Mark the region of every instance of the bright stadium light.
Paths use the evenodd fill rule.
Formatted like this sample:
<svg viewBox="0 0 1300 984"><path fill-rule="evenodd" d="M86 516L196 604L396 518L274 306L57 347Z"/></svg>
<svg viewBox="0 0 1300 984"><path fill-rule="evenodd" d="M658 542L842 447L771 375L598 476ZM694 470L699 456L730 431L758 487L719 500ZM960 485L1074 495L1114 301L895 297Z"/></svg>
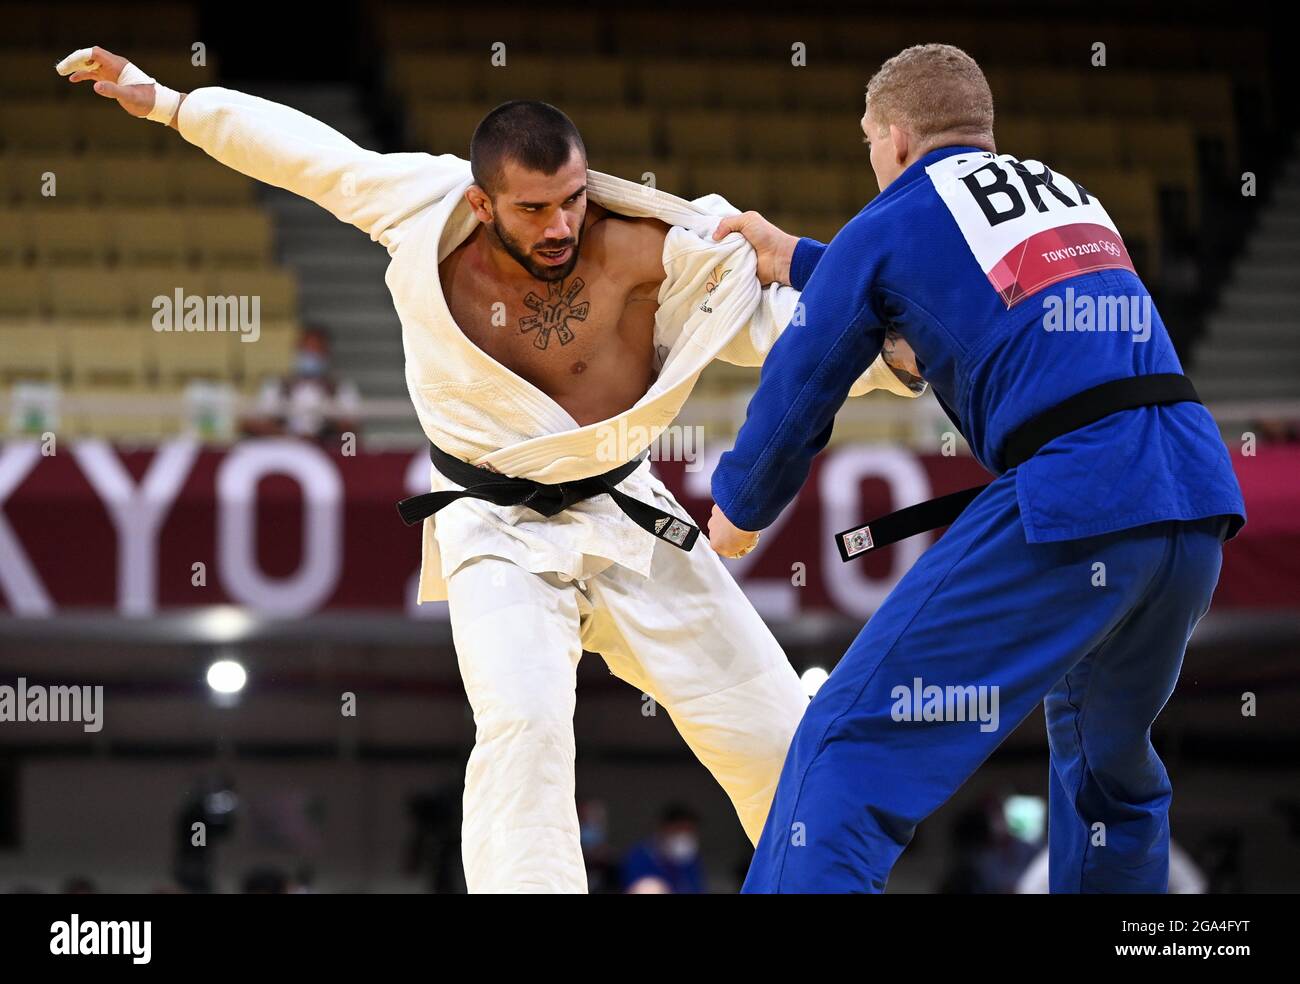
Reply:
<svg viewBox="0 0 1300 984"><path fill-rule="evenodd" d="M829 677L829 672L820 667L814 666L804 671L800 678L806 694L810 697L815 696L822 685Z"/></svg>
<svg viewBox="0 0 1300 984"><path fill-rule="evenodd" d="M196 612L193 617L196 633L210 642L234 642L246 638L255 624L254 618L241 608L231 605L213 605Z"/></svg>
<svg viewBox="0 0 1300 984"><path fill-rule="evenodd" d="M236 694L243 689L247 681L247 673L245 669L239 662L229 659L222 659L211 664L207 670L206 679L210 688L218 694Z"/></svg>

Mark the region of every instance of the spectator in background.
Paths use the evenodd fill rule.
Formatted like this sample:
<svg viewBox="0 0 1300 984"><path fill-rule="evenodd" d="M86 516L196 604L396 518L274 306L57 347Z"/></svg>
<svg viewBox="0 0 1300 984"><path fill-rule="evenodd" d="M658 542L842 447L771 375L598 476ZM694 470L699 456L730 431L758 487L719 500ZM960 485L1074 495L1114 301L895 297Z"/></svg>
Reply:
<svg viewBox="0 0 1300 984"><path fill-rule="evenodd" d="M1002 799L990 796L977 805L963 810L956 819L950 833L951 855L938 889L941 894L1014 894L1020 877L1032 860L1037 848L1013 835L1006 821Z"/></svg>
<svg viewBox="0 0 1300 984"><path fill-rule="evenodd" d="M618 867L608 842L607 821L607 809L605 803L599 800L583 800L577 806L580 830L580 839L588 881L588 894L604 894L617 892L620 888Z"/></svg>
<svg viewBox="0 0 1300 984"><path fill-rule="evenodd" d="M215 845L230 834L234 828L239 804L231 777L215 773L202 776L186 794L174 818L175 851L173 873L177 886L190 893L212 893L215 889L213 870Z"/></svg>
<svg viewBox="0 0 1300 984"><path fill-rule="evenodd" d="M335 439L346 432L357 433L355 418L359 409L360 395L352 381L335 379L331 371L329 338L325 332L316 328L307 328L301 333L291 374L279 379L267 379L259 392L257 416L245 422L245 433L253 436L290 435L322 441Z"/></svg>
<svg viewBox="0 0 1300 984"><path fill-rule="evenodd" d="M648 893L702 894L705 890L705 876L699 857L699 816L685 805L673 804L666 809L653 836L632 848L623 860L621 878L624 892L631 894Z"/></svg>

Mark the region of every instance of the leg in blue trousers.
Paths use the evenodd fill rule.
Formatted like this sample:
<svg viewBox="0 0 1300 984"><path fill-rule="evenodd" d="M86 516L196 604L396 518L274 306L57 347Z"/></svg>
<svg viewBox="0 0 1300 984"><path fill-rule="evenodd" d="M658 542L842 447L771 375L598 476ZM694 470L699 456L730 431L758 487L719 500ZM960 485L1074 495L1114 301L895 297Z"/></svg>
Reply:
<svg viewBox="0 0 1300 984"><path fill-rule="evenodd" d="M1093 692L1075 698L1082 756L1053 730L1071 811L1053 806L1052 824L1071 820L1069 841L1081 856L1073 864L1053 853L1054 881L1075 870L1076 890L1122 882L1155 882L1162 866L1150 860L1167 844L1167 781L1146 739L1150 723L1167 698L1190 631L1209 604L1219 567L1223 520L1158 524L1077 540L1029 545L1024 538L1013 470L992 483L905 576L849 649L811 703L793 740L744 892L879 892L918 823L945 802L1040 701L1066 684L1069 670L1102 667ZM1145 848L1106 855L1080 850L1093 812L1102 823L1120 817L1120 844L1145 844ZM1082 772L1089 748L1106 749L1106 774ZM1103 697L1140 680L1142 696L1132 703ZM1094 810L1086 775L1104 787L1113 800ZM1132 797L1150 820L1126 828ZM1134 777L1131 790L1111 787L1110 775ZM1118 727L1116 740L1094 733L1092 717L1104 728ZM1153 759L1165 792L1152 798ZM1065 732L1068 715L1058 710L1053 718Z"/></svg>
<svg viewBox="0 0 1300 984"><path fill-rule="evenodd" d="M1049 881L1051 892L1166 892L1168 884L1168 810L1171 792L1168 776L1150 741L1150 727L1172 693L1181 668L1187 639L1208 606L1221 562L1221 531L1213 532L1218 520L1192 524L1169 523L1178 533L1169 539L1169 553L1160 578L1128 617L1100 647L1073 666L1045 698L1045 710L1051 758L1049 781ZM1204 608L1189 604L1189 599L1204 598Z"/></svg>

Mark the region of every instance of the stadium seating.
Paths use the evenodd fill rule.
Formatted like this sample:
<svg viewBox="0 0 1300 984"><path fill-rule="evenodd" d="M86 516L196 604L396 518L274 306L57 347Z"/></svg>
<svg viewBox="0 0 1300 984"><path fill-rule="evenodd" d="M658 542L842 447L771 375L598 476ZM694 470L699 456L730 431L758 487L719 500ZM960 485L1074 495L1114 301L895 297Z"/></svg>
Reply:
<svg viewBox="0 0 1300 984"><path fill-rule="evenodd" d="M826 240L878 192L859 128L866 82L882 59L911 43L946 39L980 58L995 94L999 151L1048 161L1101 199L1123 233L1141 272L1159 282L1167 243L1200 227L1206 190L1230 179L1238 165L1239 105L1260 75L1258 30L1180 31L1060 14L1051 24L994 17L944 17L939 37L933 16L900 11L843 15L815 10L730 20L723 29L680 30L681 11L628 7L546 9L520 3L510 17L483 18L473 9L444 3L376 2L365 15L387 92L403 112L407 147L466 156L471 133L487 107L513 97L543 97L568 111L583 133L593 167L687 197L719 192L739 208L758 208L792 231ZM141 125L55 77L52 64L89 37L113 38L144 67L176 88L191 89L221 79L213 53L192 48L199 33L194 5L161 3L0 3L0 84L6 93L0 121L0 377L53 380L76 390L180 386L191 378L222 379L246 390L289 365L297 316L297 284L277 265L271 222L250 180L211 161L164 127ZM264 331L258 344L240 343L233 333L160 333L149 330L157 297L170 298L182 295L258 296ZM125 417L83 421L97 432L132 433ZM706 375L706 387L753 381L745 371ZM1106 67L1092 64L1096 40L1108 39ZM166 425L145 419L150 434Z"/></svg>

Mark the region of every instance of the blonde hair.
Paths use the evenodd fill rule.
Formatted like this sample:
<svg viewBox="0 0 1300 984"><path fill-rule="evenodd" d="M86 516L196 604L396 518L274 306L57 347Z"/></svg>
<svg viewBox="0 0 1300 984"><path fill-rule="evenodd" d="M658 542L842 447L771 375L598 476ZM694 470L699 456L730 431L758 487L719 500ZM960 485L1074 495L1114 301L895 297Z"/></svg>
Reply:
<svg viewBox="0 0 1300 984"><path fill-rule="evenodd" d="M909 47L886 61L871 79L867 87L867 107L876 125L886 127L891 123L908 129L923 143L944 134L960 134L983 139L992 147L994 116L993 98L987 80L975 60L964 51L952 45L933 43Z"/></svg>

